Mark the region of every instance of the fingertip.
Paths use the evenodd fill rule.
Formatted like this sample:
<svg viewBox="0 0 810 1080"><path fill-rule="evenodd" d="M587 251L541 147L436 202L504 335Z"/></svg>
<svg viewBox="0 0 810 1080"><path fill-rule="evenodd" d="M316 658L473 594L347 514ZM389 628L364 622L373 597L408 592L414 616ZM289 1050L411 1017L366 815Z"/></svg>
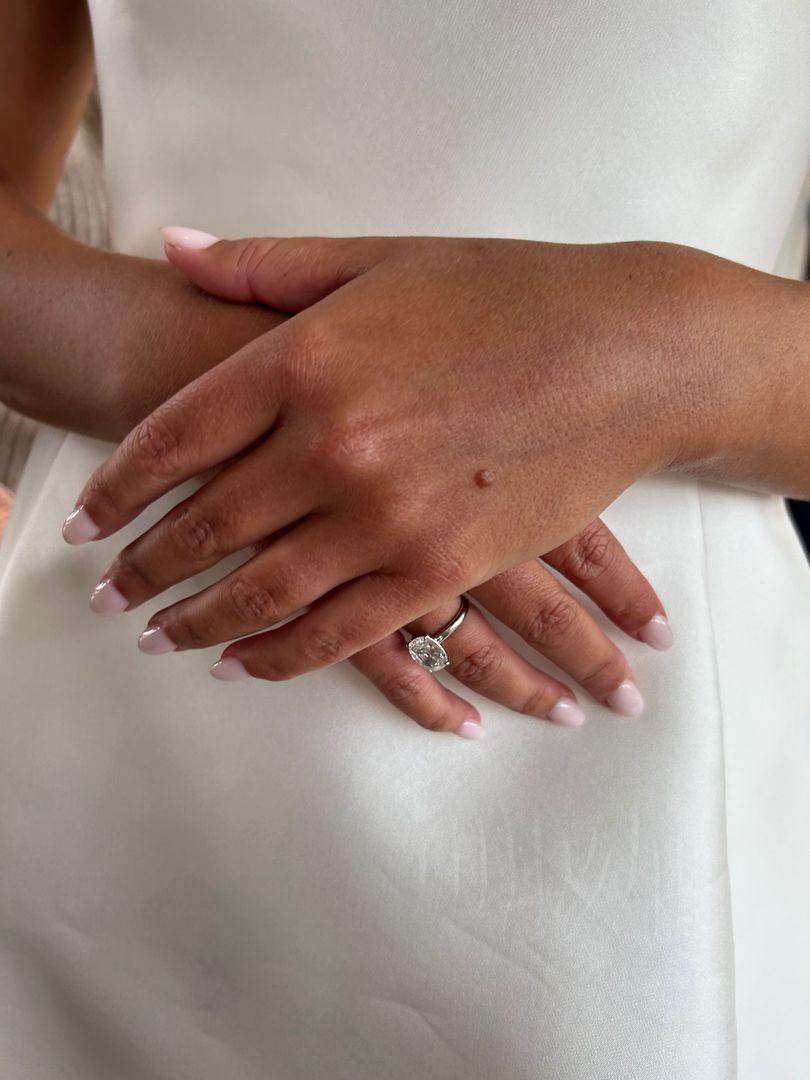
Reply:
<svg viewBox="0 0 810 1080"><path fill-rule="evenodd" d="M668 619L662 614L657 614L639 630L637 635L639 640L658 651L665 651L673 646L673 634Z"/></svg>
<svg viewBox="0 0 810 1080"><path fill-rule="evenodd" d="M238 658L231 656L223 656L211 666L210 673L213 677L221 681L231 682L232 681L240 681L249 678L250 674L243 663Z"/></svg>
<svg viewBox="0 0 810 1080"><path fill-rule="evenodd" d="M586 717L583 710L574 699L563 697L548 711L548 720L560 726L571 727L580 727L585 723Z"/></svg>
<svg viewBox="0 0 810 1080"><path fill-rule="evenodd" d="M219 237L201 230L182 226L163 226L159 230L163 238L167 256L171 253L169 249L178 249L182 251L194 251L207 249L219 241Z"/></svg>
<svg viewBox="0 0 810 1080"><path fill-rule="evenodd" d="M82 503L66 517L62 527L62 536L67 543L75 546L80 545L99 538L101 529Z"/></svg>
<svg viewBox="0 0 810 1080"><path fill-rule="evenodd" d="M643 696L637 685L628 678L606 696L605 702L612 710L620 715L628 717L638 717L644 710L645 704Z"/></svg>
<svg viewBox="0 0 810 1080"><path fill-rule="evenodd" d="M480 719L468 717L455 729L454 734L466 740L475 741L483 739L485 735L485 730L482 725Z"/></svg>

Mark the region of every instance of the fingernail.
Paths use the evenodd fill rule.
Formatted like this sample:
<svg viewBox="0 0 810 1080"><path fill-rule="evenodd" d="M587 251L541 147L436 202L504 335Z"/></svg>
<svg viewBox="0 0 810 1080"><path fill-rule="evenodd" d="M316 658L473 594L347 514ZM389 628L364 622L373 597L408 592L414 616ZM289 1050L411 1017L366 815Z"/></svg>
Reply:
<svg viewBox="0 0 810 1080"><path fill-rule="evenodd" d="M637 632L640 640L658 651L665 651L673 645L673 635L667 618L661 614L657 614L644 626Z"/></svg>
<svg viewBox="0 0 810 1080"><path fill-rule="evenodd" d="M548 719L554 723L562 726L573 727L579 727L583 725L586 719L585 714L581 707L574 701L568 698L561 698L548 713Z"/></svg>
<svg viewBox="0 0 810 1080"><path fill-rule="evenodd" d="M455 734L462 738L469 740L479 740L484 737L485 731L482 725L476 721L472 720L466 720L455 730Z"/></svg>
<svg viewBox="0 0 810 1080"><path fill-rule="evenodd" d="M161 627L148 627L140 636L138 642L138 648L144 653L150 655L159 655L168 653L176 650L176 645Z"/></svg>
<svg viewBox="0 0 810 1080"><path fill-rule="evenodd" d="M62 533L64 540L68 543L74 545L83 544L96 538L101 531L82 504L68 515L63 524Z"/></svg>
<svg viewBox="0 0 810 1080"><path fill-rule="evenodd" d="M617 688L607 695L605 701L610 708L621 715L628 716L637 716L641 714L644 708L644 700L640 691L634 682L628 680L621 683Z"/></svg>
<svg viewBox="0 0 810 1080"><path fill-rule="evenodd" d="M109 579L105 579L96 586L90 598L90 609L97 614L107 616L118 614L126 610L128 606L128 601Z"/></svg>
<svg viewBox="0 0 810 1080"><path fill-rule="evenodd" d="M215 662L210 669L210 673L213 677L223 681L235 681L244 679L249 677L249 673L241 661L234 657L226 657Z"/></svg>
<svg viewBox="0 0 810 1080"><path fill-rule="evenodd" d="M195 229L179 226L166 226L159 229L166 244L186 250L203 250L218 242L219 238L210 233Z"/></svg>

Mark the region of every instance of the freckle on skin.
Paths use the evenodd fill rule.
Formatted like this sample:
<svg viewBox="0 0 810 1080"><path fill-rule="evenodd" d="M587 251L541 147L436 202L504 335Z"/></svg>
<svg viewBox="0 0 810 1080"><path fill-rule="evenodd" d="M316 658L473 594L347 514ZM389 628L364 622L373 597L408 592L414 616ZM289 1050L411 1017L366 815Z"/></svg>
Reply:
<svg viewBox="0 0 810 1080"><path fill-rule="evenodd" d="M474 480L476 484L479 488L483 488L491 486L494 483L495 477L493 472L487 469L482 469L476 473Z"/></svg>

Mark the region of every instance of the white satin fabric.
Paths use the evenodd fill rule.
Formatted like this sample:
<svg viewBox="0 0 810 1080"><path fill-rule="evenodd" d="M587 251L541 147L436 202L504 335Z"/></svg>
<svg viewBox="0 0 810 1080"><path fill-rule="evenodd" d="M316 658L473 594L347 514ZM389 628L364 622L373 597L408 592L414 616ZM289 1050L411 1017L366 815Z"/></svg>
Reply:
<svg viewBox="0 0 810 1080"><path fill-rule="evenodd" d="M3 930L0 1067L4 1080L540 1080L805 1080L810 1073L809 833L810 576L779 500L677 478L643 481L611 507L606 517L668 604L677 645L665 656L624 641L649 703L644 719L618 719L592 703L584 730L562 731L478 700L489 734L483 744L432 735L401 718L347 665L287 684L216 684L205 672L215 653L145 658L134 647L145 614L104 621L87 612L87 595L121 540L70 551L58 529L84 479L110 448L82 438L46 431L35 449L2 554L0 648L3 711L0 762L0 908ZM441 233L590 241L653 237L692 244L762 268L772 265L808 164L810 9L802 0L581 1L421 0L94 0L114 246L157 255L159 224L182 223L221 233Z"/></svg>

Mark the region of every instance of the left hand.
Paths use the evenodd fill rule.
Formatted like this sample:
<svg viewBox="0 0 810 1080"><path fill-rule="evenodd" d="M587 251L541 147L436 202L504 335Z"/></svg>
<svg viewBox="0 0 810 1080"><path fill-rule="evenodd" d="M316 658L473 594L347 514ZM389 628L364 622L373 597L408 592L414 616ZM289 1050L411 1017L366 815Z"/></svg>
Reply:
<svg viewBox="0 0 810 1080"><path fill-rule="evenodd" d="M183 625L207 644L257 630L308 607L309 612L279 628L232 644L225 653L273 678L287 678L347 658L509 568L556 547L580 531L634 479L675 459L683 448L682 414L688 409L698 437L705 433L694 405L695 339L688 305L695 286L692 257L709 258L664 244L569 246L514 241L374 238L220 242L205 250L168 249L170 256L197 284L229 300L254 300L301 314L260 338L181 391L139 425L86 485L78 504L93 539L110 535L176 484L225 463L217 475L126 550L107 575L124 596L140 603L235 551L272 537L270 544L223 583L185 602ZM255 626L234 627L228 597L262 595L262 614ZM149 624L158 627L181 617L171 608Z"/></svg>

